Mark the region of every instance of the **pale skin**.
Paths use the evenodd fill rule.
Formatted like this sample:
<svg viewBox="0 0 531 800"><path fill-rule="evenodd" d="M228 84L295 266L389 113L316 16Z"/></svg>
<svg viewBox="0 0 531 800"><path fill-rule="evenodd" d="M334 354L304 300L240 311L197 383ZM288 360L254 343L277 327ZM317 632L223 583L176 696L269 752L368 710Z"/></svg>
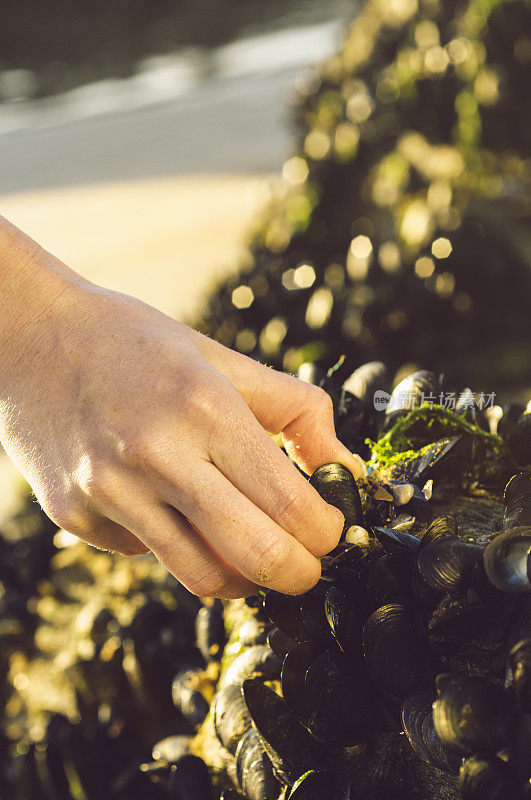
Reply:
<svg viewBox="0 0 531 800"><path fill-rule="evenodd" d="M285 447L307 474L326 462L338 461L355 470L352 454L335 438L331 401L322 390L271 369L226 348L132 297L106 290L83 279L0 216L0 437L4 448L33 489L44 510L56 524L96 547L131 555L151 551L193 594L226 597L244 596L256 591L258 584L296 595L310 589L320 577L320 558L338 544L343 524L342 513L324 502L268 434L282 434Z"/></svg>

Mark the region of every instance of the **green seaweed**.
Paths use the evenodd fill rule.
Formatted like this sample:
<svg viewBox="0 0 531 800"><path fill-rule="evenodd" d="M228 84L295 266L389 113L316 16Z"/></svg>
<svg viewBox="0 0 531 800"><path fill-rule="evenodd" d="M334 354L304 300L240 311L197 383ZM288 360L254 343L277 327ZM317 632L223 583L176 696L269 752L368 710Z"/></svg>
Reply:
<svg viewBox="0 0 531 800"><path fill-rule="evenodd" d="M483 430L476 425L467 421L464 417L452 410L436 404L425 403L419 407L411 410L404 416L398 419L389 431L376 441L365 440L372 452L369 464L382 470L386 469L404 460L424 454L431 445L432 441L420 448L415 448L409 434L412 428L419 423L424 423L427 433L436 426L443 429L445 436L467 435L482 440L492 448L494 458L499 458L506 454L506 446L500 437Z"/></svg>

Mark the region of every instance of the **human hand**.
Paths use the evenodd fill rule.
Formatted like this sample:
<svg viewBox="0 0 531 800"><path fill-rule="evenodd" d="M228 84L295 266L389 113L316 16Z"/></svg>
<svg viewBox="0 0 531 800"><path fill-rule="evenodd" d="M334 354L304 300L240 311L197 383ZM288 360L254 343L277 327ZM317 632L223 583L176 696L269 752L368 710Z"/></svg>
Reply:
<svg viewBox="0 0 531 800"><path fill-rule="evenodd" d="M322 390L272 370L227 349L135 299L93 286L39 250L31 257L32 273L52 269L56 291L47 296L46 304L14 335L4 335L0 381L0 433L6 450L31 485L44 510L60 526L98 547L129 554L151 551L194 594L228 597L243 596L256 590L256 584L295 594L308 590L320 578L319 558L337 545L344 522L341 513L324 502L267 433L283 433L287 447L307 472L333 459L351 467L353 459L335 437L330 399Z"/></svg>

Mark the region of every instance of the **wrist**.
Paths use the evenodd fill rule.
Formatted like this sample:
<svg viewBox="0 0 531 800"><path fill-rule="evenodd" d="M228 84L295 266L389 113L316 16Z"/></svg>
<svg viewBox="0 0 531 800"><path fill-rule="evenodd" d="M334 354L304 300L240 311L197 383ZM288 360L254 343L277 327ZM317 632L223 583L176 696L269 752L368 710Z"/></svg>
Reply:
<svg viewBox="0 0 531 800"><path fill-rule="evenodd" d="M29 350L34 350L53 334L53 318L70 303L76 288L83 281L80 277L40 247L15 227L0 216L0 393L7 378Z"/></svg>

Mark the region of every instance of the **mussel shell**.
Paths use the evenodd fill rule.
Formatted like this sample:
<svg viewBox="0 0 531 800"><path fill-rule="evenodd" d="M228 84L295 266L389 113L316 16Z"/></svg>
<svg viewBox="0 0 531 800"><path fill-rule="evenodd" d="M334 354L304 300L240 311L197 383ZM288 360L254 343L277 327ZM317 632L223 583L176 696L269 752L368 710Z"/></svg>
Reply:
<svg viewBox="0 0 531 800"><path fill-rule="evenodd" d="M512 593L527 593L531 591L531 527L523 526L500 533L489 542L484 552L484 562L487 575L492 584L502 591Z"/></svg>
<svg viewBox="0 0 531 800"><path fill-rule="evenodd" d="M320 765L322 757L317 743L289 710L283 699L257 679L245 680L243 687L244 695L251 718L253 727L257 732L263 747L270 759L276 775L283 781L291 785L302 774Z"/></svg>
<svg viewBox="0 0 531 800"><path fill-rule="evenodd" d="M176 764L170 781L169 796L173 800L209 800L212 796L212 786L210 776L206 765L202 759L194 755L189 754L182 757Z"/></svg>
<svg viewBox="0 0 531 800"><path fill-rule="evenodd" d="M272 627L270 623L259 620L255 614L242 624L238 632L238 639L242 646L247 647L255 645L262 645L267 643L268 635Z"/></svg>
<svg viewBox="0 0 531 800"><path fill-rule="evenodd" d="M333 773L325 770L319 771L312 770L307 773L297 780L288 796L288 800L331 800L349 800L350 794L350 783L340 787L337 786L337 778Z"/></svg>
<svg viewBox="0 0 531 800"><path fill-rule="evenodd" d="M156 743L153 747L152 752L152 758L156 761L162 760L170 764L176 763L180 758L188 753L190 744L192 737L184 735L173 735L165 738Z"/></svg>
<svg viewBox="0 0 531 800"><path fill-rule="evenodd" d="M277 627L273 627L269 632L267 638L267 643L270 648L281 661L283 661L287 653L292 649L296 642Z"/></svg>
<svg viewBox="0 0 531 800"><path fill-rule="evenodd" d="M434 699L434 693L432 689L426 689L407 697L402 706L402 725L412 747L420 758L435 767L451 774L458 774L461 758L455 751L443 745L436 732L433 720L432 706Z"/></svg>
<svg viewBox="0 0 531 800"><path fill-rule="evenodd" d="M280 674L281 666L281 661L267 645L255 645L241 653L229 666L223 675L221 685L235 684L240 685L247 679L255 675L259 675L265 679L276 679Z"/></svg>
<svg viewBox="0 0 531 800"><path fill-rule="evenodd" d="M340 463L333 462L319 467L310 478L310 483L325 501L339 509L343 513L345 520L343 533L353 525L363 525L363 515L360 496L355 480L351 472Z"/></svg>
<svg viewBox="0 0 531 800"><path fill-rule="evenodd" d="M329 630L324 611L324 594L327 588L321 581L308 592L298 596L286 595L271 589L267 591L264 600L264 608L272 623L292 639L298 642L327 640L329 636Z"/></svg>
<svg viewBox="0 0 531 800"><path fill-rule="evenodd" d="M433 673L428 647L418 634L412 614L403 604L391 603L380 608L367 619L362 632L363 650L370 676L382 689L387 695L396 700L402 701L407 697L422 688L431 686L433 679Z"/></svg>
<svg viewBox="0 0 531 800"><path fill-rule="evenodd" d="M449 467L451 459L457 449L457 445L461 440L461 436L441 438L425 448L422 454L400 461L385 471L385 477L391 481L408 482L422 487L427 480L443 472ZM417 508L414 504L415 496L409 503L401 508L420 518L419 512L427 515L431 510L424 497L424 503L419 499Z"/></svg>
<svg viewBox="0 0 531 800"><path fill-rule="evenodd" d="M236 773L239 786L247 800L277 800L280 792L280 787L274 774L271 762L264 750L259 736L254 728L249 728L242 737L237 747L235 755L236 763Z"/></svg>
<svg viewBox="0 0 531 800"><path fill-rule="evenodd" d="M466 754L494 755L511 743L514 734L517 712L515 700L508 691L499 686L492 684L484 677L463 675L456 673L440 674L436 681L438 696L433 705L433 716L436 733L444 744Z"/></svg>
<svg viewBox="0 0 531 800"><path fill-rule="evenodd" d="M392 528L374 526L372 529L377 539L387 552L391 554L402 555L413 559L416 555L421 541L415 536L406 532Z"/></svg>
<svg viewBox="0 0 531 800"><path fill-rule="evenodd" d="M460 770L458 783L462 800L510 800L523 800L524 796L519 786L515 775L510 765L497 758L485 759L473 755L465 760Z"/></svg>
<svg viewBox="0 0 531 800"><path fill-rule="evenodd" d="M281 678L282 695L288 707L305 726L312 712L308 698L305 682L306 671L322 649L314 643L296 644L287 654L283 662Z"/></svg>
<svg viewBox="0 0 531 800"><path fill-rule="evenodd" d="M251 726L251 720L240 685L230 684L221 688L214 697L211 709L214 729L220 742L228 751L234 755L239 742L243 735Z"/></svg>
<svg viewBox="0 0 531 800"><path fill-rule="evenodd" d="M375 610L390 603L398 603L406 607L412 602L413 598L410 586L411 580L411 566L395 556L385 555L376 561L367 572L366 587L366 594L371 610Z"/></svg>
<svg viewBox="0 0 531 800"><path fill-rule="evenodd" d="M174 704L188 721L196 727L200 726L203 722L207 715L209 710L209 703L203 695L194 685L197 672L194 670L182 670L175 677L172 684L172 699Z"/></svg>
<svg viewBox="0 0 531 800"><path fill-rule="evenodd" d="M433 372L426 370L418 370L405 377L393 390L385 413L386 419L386 429L388 429L396 422L397 418L407 413L413 408L420 406L422 401L431 395L438 396L440 389L440 383L437 377Z"/></svg>
<svg viewBox="0 0 531 800"><path fill-rule="evenodd" d="M338 587L333 586L327 592L325 598L325 613L333 635L340 648L344 653L356 656L360 653L361 641L361 632L364 620L366 616L364 602L355 603Z"/></svg>
<svg viewBox="0 0 531 800"><path fill-rule="evenodd" d="M223 613L223 603L218 599L214 599L210 605L205 605L198 610L195 623L196 639L197 646L206 662L214 660L220 661L226 642L226 634Z"/></svg>
<svg viewBox="0 0 531 800"><path fill-rule="evenodd" d="M511 648L508 658L506 678L506 687L511 687L515 695L520 708L527 714L531 716L531 639L523 639L518 642Z"/></svg>
<svg viewBox="0 0 531 800"><path fill-rule="evenodd" d="M503 518L502 529L507 531L520 526L531 526L531 473L525 472L514 475L505 487L504 496L504 500L506 505Z"/></svg>
<svg viewBox="0 0 531 800"><path fill-rule="evenodd" d="M458 524L456 518L451 515L439 515L430 523L420 538L421 546L423 547L432 542L441 538L456 537L458 534Z"/></svg>
<svg viewBox="0 0 531 800"><path fill-rule="evenodd" d="M384 363L380 361L372 361L363 364L356 369L347 379L343 385L344 389L359 398L367 408L374 410L374 395L377 390L384 391L388 391L389 387L389 377L387 369Z"/></svg>
<svg viewBox="0 0 531 800"><path fill-rule="evenodd" d="M438 592L461 592L471 585L473 572L477 565L482 563L483 548L456 536L450 536L437 539L427 543L423 540L417 556L417 570L426 583Z"/></svg>

